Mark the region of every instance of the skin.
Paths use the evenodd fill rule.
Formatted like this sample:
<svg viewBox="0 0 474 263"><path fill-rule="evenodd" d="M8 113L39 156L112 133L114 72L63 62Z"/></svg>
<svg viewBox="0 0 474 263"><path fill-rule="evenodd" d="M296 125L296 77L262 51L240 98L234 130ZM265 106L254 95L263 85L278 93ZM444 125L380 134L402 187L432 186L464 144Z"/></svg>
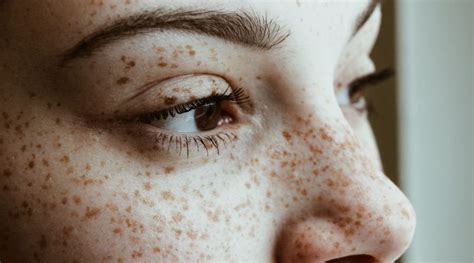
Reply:
<svg viewBox="0 0 474 263"><path fill-rule="evenodd" d="M73 61L62 67L58 67L59 55L106 22L165 4L170 7L193 6L199 1L89 1L63 0L35 1L8 1L0 12L0 156L0 260L7 262L144 262L183 261L322 262L351 255L369 255L382 262L392 262L404 253L412 238L415 225L415 214L408 200L383 173L366 112L359 111L352 104L344 105L335 96L353 80L375 70L369 57L382 17L378 7L365 25L354 36L352 31L360 14L368 5L369 1L267 2L242 1L223 4L199 3L199 7L216 7L228 10L250 9L273 18L292 32L280 48L263 50L246 47L210 37L179 32L152 32L118 41L85 58ZM209 155L192 147L189 158L184 154L153 147L153 137L136 122L123 127L117 120L119 114L131 115L210 95L213 91L225 89L226 80L235 88L243 88L251 102L242 106L230 105L235 117L232 123L220 126L218 130L234 134L217 152L209 145ZM134 100L124 103L138 86L169 76L177 77L196 73L181 84L158 85Z"/></svg>

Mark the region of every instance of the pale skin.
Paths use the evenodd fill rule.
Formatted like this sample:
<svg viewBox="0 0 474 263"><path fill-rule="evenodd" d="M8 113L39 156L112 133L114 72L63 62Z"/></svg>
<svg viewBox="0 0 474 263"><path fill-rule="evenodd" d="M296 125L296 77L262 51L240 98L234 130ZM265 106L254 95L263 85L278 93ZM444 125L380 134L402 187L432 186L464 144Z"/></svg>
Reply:
<svg viewBox="0 0 474 263"><path fill-rule="evenodd" d="M415 228L415 214L407 198L383 173L374 139L364 111L347 101L344 91L352 81L376 70L368 55L377 37L381 16L380 8L376 8L360 29L353 32L369 1L241 1L223 2L181 1L89 1L67 0L31 1L5 1L0 8L0 177L0 261L5 262L225 262L320 262L356 255L343 262L393 262L409 247ZM229 11L248 10L275 20L290 35L274 49L259 49L205 35L175 30L153 30L114 41L85 56L62 63L61 56L83 38L116 19L164 6L171 9L180 7L216 9ZM243 89L246 103L226 103L227 117L216 127L202 132L185 120L185 115L147 123L135 118L124 125L123 118L160 110L225 91L229 85L232 90ZM191 139L187 145L183 135L220 135L218 152L212 141L202 143ZM156 83L139 95L136 90L149 83ZM163 130L169 137L156 139Z"/></svg>

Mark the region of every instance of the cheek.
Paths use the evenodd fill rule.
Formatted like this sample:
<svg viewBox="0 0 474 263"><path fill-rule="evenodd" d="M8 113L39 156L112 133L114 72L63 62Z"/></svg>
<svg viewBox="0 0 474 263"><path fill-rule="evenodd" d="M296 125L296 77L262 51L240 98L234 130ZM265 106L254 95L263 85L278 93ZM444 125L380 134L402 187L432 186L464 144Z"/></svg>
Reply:
<svg viewBox="0 0 474 263"><path fill-rule="evenodd" d="M156 163L147 165L136 162L125 151L118 155L97 141L99 137L90 136L81 129L73 129L61 118L37 121L38 116L16 113L6 121L10 128L2 136L0 195L0 228L5 235L0 239L0 251L14 257L24 254L27 261L50 260L59 255L94 261L97 255L122 260L162 256L169 259L179 256L184 246L187 251L194 251L195 256L210 259L208 246L223 251L219 247L246 247L239 244L248 240L271 236L274 231L273 204L270 200L271 194L270 185L265 182L258 165L252 165L250 169L239 168L236 161L226 166L224 173L221 165L214 165L216 172L209 170L198 170L179 175L180 167L170 166L163 167ZM227 256L239 252L228 249ZM233 237L231 233L239 233L240 238Z"/></svg>
<svg viewBox="0 0 474 263"><path fill-rule="evenodd" d="M2 253L17 260L29 261L51 259L50 255L67 254L71 255L83 251L88 251L92 253L106 247L89 247L99 241L105 244L104 238L118 236L123 230L114 223L121 222L138 235L143 231L143 225L133 217L132 189L116 176L117 171L106 159L91 158L91 155L100 156L105 152L96 152L78 130L68 128L68 124L60 117L47 119L39 116L52 116L51 112L34 113L11 112L3 114L5 128L0 136L2 140L0 162L1 173L0 184L1 188L0 195L0 226L3 234L0 240ZM49 103L44 107L52 111L56 104ZM86 149L90 150L87 154L83 154ZM88 255L81 258L86 260Z"/></svg>

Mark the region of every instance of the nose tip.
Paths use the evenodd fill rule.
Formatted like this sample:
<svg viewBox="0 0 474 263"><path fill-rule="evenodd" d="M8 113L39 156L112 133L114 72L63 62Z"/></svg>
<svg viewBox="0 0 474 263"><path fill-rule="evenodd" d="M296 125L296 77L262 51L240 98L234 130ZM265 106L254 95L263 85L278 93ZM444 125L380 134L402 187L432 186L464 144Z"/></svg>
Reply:
<svg viewBox="0 0 474 263"><path fill-rule="evenodd" d="M342 196L328 193L325 197L315 199L313 203L314 210L311 214L298 218L292 218L282 230L276 249L277 262L329 262L333 263L346 262L392 262L401 256L408 247L414 234L415 222L415 217L413 209L406 197L387 179L382 179L383 185L366 192L364 196Z"/></svg>

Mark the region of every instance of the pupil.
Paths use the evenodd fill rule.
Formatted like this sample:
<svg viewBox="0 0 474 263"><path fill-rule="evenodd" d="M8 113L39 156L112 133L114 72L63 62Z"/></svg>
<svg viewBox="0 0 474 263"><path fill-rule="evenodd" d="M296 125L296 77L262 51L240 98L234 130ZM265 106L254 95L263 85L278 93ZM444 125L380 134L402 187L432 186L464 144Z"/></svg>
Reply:
<svg viewBox="0 0 474 263"><path fill-rule="evenodd" d="M206 131L214 129L217 127L220 119L220 115L221 111L219 106L215 103L210 104L206 105L200 107L195 110L195 114L194 118L196 123L197 128L203 131Z"/></svg>

